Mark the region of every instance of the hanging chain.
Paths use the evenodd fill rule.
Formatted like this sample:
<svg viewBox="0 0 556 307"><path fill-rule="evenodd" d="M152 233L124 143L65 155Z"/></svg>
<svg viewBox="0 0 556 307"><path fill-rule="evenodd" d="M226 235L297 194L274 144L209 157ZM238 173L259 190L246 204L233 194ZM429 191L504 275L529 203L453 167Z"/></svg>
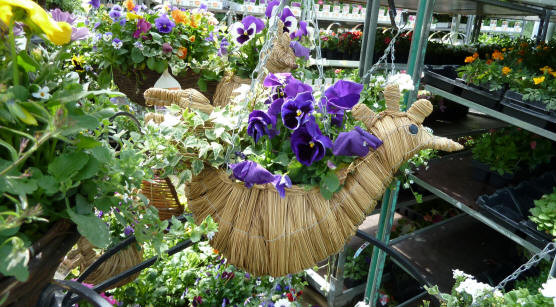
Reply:
<svg viewBox="0 0 556 307"><path fill-rule="evenodd" d="M526 271L539 262L546 256L555 251L556 251L556 242L549 242L543 250L536 254L532 257L526 263L522 265L517 269L510 275L500 282L495 288L495 290L500 290L505 287L507 283L516 279L522 272Z"/></svg>
<svg viewBox="0 0 556 307"><path fill-rule="evenodd" d="M395 72L395 57L394 53L396 41L400 34L406 29L407 23L402 26L398 27L396 33L392 39L389 43L383 55L379 59L367 72L361 79L366 79L382 66L382 63L384 63L384 68L386 73L388 73L388 63L387 58L389 54L392 62L391 65L391 73Z"/></svg>

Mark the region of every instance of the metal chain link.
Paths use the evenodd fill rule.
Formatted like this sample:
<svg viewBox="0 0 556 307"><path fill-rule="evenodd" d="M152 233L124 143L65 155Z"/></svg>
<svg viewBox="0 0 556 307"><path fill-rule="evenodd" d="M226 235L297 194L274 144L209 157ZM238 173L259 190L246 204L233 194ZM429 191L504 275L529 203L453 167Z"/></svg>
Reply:
<svg viewBox="0 0 556 307"><path fill-rule="evenodd" d="M507 283L516 279L522 272L526 271L539 262L546 256L555 251L556 251L556 242L549 242L543 250L531 257L526 263L522 265L511 274L499 283L495 288L495 290L500 290L505 287Z"/></svg>

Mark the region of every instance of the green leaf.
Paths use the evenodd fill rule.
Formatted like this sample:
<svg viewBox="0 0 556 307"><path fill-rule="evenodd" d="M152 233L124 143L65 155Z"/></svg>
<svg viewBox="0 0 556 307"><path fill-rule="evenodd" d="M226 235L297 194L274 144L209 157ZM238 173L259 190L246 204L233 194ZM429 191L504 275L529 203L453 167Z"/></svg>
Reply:
<svg viewBox="0 0 556 307"><path fill-rule="evenodd" d="M75 152L67 154L63 154L52 161L48 166L48 170L50 174L59 179L64 178L70 178L76 174L80 170L85 166L89 159L89 157L86 153L82 152Z"/></svg>
<svg viewBox="0 0 556 307"><path fill-rule="evenodd" d="M18 195L32 194L37 188L37 185L35 180L23 178L6 177L5 186L1 188L8 193Z"/></svg>
<svg viewBox="0 0 556 307"><path fill-rule="evenodd" d="M139 49L135 48L133 48L131 52L131 58L134 63L138 64L144 61L144 57L145 58Z"/></svg>
<svg viewBox="0 0 556 307"><path fill-rule="evenodd" d="M223 149L223 146L218 143L214 142L211 142L211 146L214 156L215 160L219 156Z"/></svg>
<svg viewBox="0 0 556 307"><path fill-rule="evenodd" d="M76 140L77 138L77 142L76 145L78 149L88 149L96 147L102 144L93 137L81 134L78 134Z"/></svg>
<svg viewBox="0 0 556 307"><path fill-rule="evenodd" d="M10 92L14 94L15 99L19 101L23 101L27 100L30 96L29 89L21 85L16 85L18 86L13 86L10 90Z"/></svg>
<svg viewBox="0 0 556 307"><path fill-rule="evenodd" d="M110 150L108 148L99 146L100 147L95 147L90 150L93 156L102 163L104 164L109 162L112 158L112 154Z"/></svg>
<svg viewBox="0 0 556 307"><path fill-rule="evenodd" d="M205 131L205 135L207 138L207 139L211 140L215 140L216 138L216 134L214 129L206 129Z"/></svg>
<svg viewBox="0 0 556 307"><path fill-rule="evenodd" d="M159 61L155 62L154 69L155 71L161 74L166 70L167 66L167 62L166 61L162 61L158 62Z"/></svg>
<svg viewBox="0 0 556 307"><path fill-rule="evenodd" d="M28 250L23 248L19 249L13 248L11 244L8 243L0 246L0 273L6 276L14 276L17 280L22 282L27 280L29 276L29 272L27 268L27 264L29 257Z"/></svg>
<svg viewBox="0 0 556 307"><path fill-rule="evenodd" d="M195 243L200 241L201 237L202 237L202 233L196 229L193 229L191 232L190 236L190 240Z"/></svg>
<svg viewBox="0 0 556 307"><path fill-rule="evenodd" d="M281 152L273 161L273 162L286 167L289 165L290 161L289 157L288 156L285 152Z"/></svg>
<svg viewBox="0 0 556 307"><path fill-rule="evenodd" d="M330 191L335 192L340 189L340 182L337 176L334 172L328 172L325 176L321 177L321 186L325 187L326 189Z"/></svg>
<svg viewBox="0 0 556 307"><path fill-rule="evenodd" d="M192 174L191 170L185 170L181 172L179 176L180 178L179 186L185 182L191 182L192 178Z"/></svg>
<svg viewBox="0 0 556 307"><path fill-rule="evenodd" d="M38 64L27 54L28 53L22 52L18 54L17 59L17 64L23 68L27 73L30 72L34 72L37 70Z"/></svg>
<svg viewBox="0 0 556 307"><path fill-rule="evenodd" d="M13 102L9 102L6 104L10 113L14 115L23 122L28 125L38 125L37 121L34 116L30 113L24 108L17 103Z"/></svg>
<svg viewBox="0 0 556 307"><path fill-rule="evenodd" d="M80 194L76 194L76 205L75 209L78 214L87 215L88 215L93 213L92 208L93 208L91 204L87 201L87 199Z"/></svg>
<svg viewBox="0 0 556 307"><path fill-rule="evenodd" d="M96 207L99 210L106 212L110 211L111 207L112 207L115 205L114 198L105 196L95 199L95 200L93 204L95 208Z"/></svg>
<svg viewBox="0 0 556 307"><path fill-rule="evenodd" d="M68 122L67 129L66 127L61 134L66 135L74 134L86 129L96 129L100 124L97 118L93 116L89 115L69 115L68 118Z"/></svg>
<svg viewBox="0 0 556 307"><path fill-rule="evenodd" d="M18 158L18 152L9 144L3 140L0 139L0 146L1 146L7 149L10 155L10 157L12 161L16 161Z"/></svg>
<svg viewBox="0 0 556 307"><path fill-rule="evenodd" d="M195 159L192 163L192 171L194 175L197 175L203 170L204 166L203 162L200 160Z"/></svg>
<svg viewBox="0 0 556 307"><path fill-rule="evenodd" d="M59 190L59 182L52 176L46 175L42 176L36 180L37 184L45 191L46 195L52 195L58 192Z"/></svg>
<svg viewBox="0 0 556 307"><path fill-rule="evenodd" d="M197 84L201 92L206 92L207 90L207 84L206 80L201 77L201 78L198 79Z"/></svg>
<svg viewBox="0 0 556 307"><path fill-rule="evenodd" d="M75 177L74 180L76 181L80 181L91 178L96 175L99 171L100 167L100 163L97 159L93 158L90 158L86 165L81 169Z"/></svg>
<svg viewBox="0 0 556 307"><path fill-rule="evenodd" d="M71 208L66 209L69 216L73 222L77 224L77 228L80 234L84 236L89 242L95 246L101 248L105 248L109 246L110 240L110 235L108 226L99 218L93 215L83 215L75 213Z"/></svg>

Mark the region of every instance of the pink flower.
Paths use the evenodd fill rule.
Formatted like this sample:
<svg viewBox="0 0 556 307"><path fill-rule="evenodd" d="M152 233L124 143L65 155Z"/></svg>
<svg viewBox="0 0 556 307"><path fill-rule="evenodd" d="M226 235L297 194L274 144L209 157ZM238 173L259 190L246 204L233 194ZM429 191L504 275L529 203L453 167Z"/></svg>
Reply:
<svg viewBox="0 0 556 307"><path fill-rule="evenodd" d="M531 149L534 150L535 150L535 149L537 145L536 141L531 141L530 144Z"/></svg>
<svg viewBox="0 0 556 307"><path fill-rule="evenodd" d="M338 74L342 72L342 70L340 69L336 69L335 72L335 74Z"/></svg>

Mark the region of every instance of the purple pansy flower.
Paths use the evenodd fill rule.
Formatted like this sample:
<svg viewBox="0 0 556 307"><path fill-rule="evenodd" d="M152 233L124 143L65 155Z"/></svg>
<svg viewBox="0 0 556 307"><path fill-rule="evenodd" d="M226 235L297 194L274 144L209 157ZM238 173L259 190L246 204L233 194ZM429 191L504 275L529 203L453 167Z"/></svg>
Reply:
<svg viewBox="0 0 556 307"><path fill-rule="evenodd" d="M310 50L297 41L296 42L295 40L290 42L290 46L293 50L296 57L302 57L306 59L306 60L309 59Z"/></svg>
<svg viewBox="0 0 556 307"><path fill-rule="evenodd" d="M162 45L162 49L163 53L168 53L172 52L173 48L172 47L169 43L163 43Z"/></svg>
<svg viewBox="0 0 556 307"><path fill-rule="evenodd" d="M147 33L150 29L152 26L153 25L144 19L142 18L138 20L137 25L137 30L134 32L133 37L137 39L138 38L140 37L142 33Z"/></svg>
<svg viewBox="0 0 556 307"><path fill-rule="evenodd" d="M205 41L212 42L216 41L215 40L214 38L214 34L211 30L211 33L210 31L208 37L205 38Z"/></svg>
<svg viewBox="0 0 556 307"><path fill-rule="evenodd" d="M275 126L275 120L263 111L255 110L250 113L248 122L247 133L250 137L251 136L254 140L256 144L262 136L267 135L271 138L276 134L272 129L268 129L270 125Z"/></svg>
<svg viewBox="0 0 556 307"><path fill-rule="evenodd" d="M109 13L110 19L111 17L113 21L118 21L122 16L122 7L118 5L114 5L111 9Z"/></svg>
<svg viewBox="0 0 556 307"><path fill-rule="evenodd" d="M229 44L228 40L224 37L225 38L222 38L218 52L218 56L222 56L227 54L228 52L228 48Z"/></svg>
<svg viewBox="0 0 556 307"><path fill-rule="evenodd" d="M332 143L330 139L322 134L317 124L312 119L303 126L292 133L291 138L291 147L298 161L305 166L309 166L323 158L326 152L326 148L332 148Z"/></svg>
<svg viewBox="0 0 556 307"><path fill-rule="evenodd" d="M322 100L323 103L326 103L327 107L331 107L344 110L349 110L358 103L363 86L362 84L344 80L339 80L332 86L325 90Z"/></svg>
<svg viewBox="0 0 556 307"><path fill-rule="evenodd" d="M268 18L270 18L272 14L272 11L274 7L280 4L280 1L278 0L274 0L276 1L269 2L265 11L265 16Z"/></svg>
<svg viewBox="0 0 556 307"><path fill-rule="evenodd" d="M311 92L304 92L299 94L293 99L289 99L282 105L281 114L283 125L292 130L296 130L297 129L311 119L311 114L314 110L313 104L314 100L313 96Z"/></svg>
<svg viewBox="0 0 556 307"><path fill-rule="evenodd" d="M160 33L166 33L164 34L170 33L175 26L175 23L170 20L166 14L165 14L155 19L155 25Z"/></svg>
<svg viewBox="0 0 556 307"><path fill-rule="evenodd" d="M339 156L358 156L362 157L367 155L371 146L375 150L384 143L375 136L357 126L356 126L354 130L347 132L341 132L334 143L332 151L334 155Z"/></svg>
<svg viewBox="0 0 556 307"><path fill-rule="evenodd" d="M125 236L129 236L134 233L134 230L132 226L129 225L124 228L124 234Z"/></svg>
<svg viewBox="0 0 556 307"><path fill-rule="evenodd" d="M196 307L202 304L202 298L201 296L198 296L194 297L192 304L195 307Z"/></svg>
<svg viewBox="0 0 556 307"><path fill-rule="evenodd" d="M299 24L299 28L294 32L290 34L290 38L293 40L300 40L301 38L302 37L308 34L307 27L307 22L305 21L300 21Z"/></svg>
<svg viewBox="0 0 556 307"><path fill-rule="evenodd" d="M279 73L273 74L275 73L269 73L263 82L263 86L267 87L284 86L286 85L291 78L291 73Z"/></svg>
<svg viewBox="0 0 556 307"><path fill-rule="evenodd" d="M289 33L294 33L297 29L297 20L293 13L289 7L285 7L279 19L283 22L284 26L284 27L283 31Z"/></svg>
<svg viewBox="0 0 556 307"><path fill-rule="evenodd" d="M285 95L289 98L295 98L299 93L308 92L312 92L312 88L311 86L300 81L292 77L284 88Z"/></svg>
<svg viewBox="0 0 556 307"><path fill-rule="evenodd" d="M87 3L90 4L93 8L98 9L100 6L100 0L91 0Z"/></svg>
<svg viewBox="0 0 556 307"><path fill-rule="evenodd" d="M221 307L223 307L227 306L230 302L228 298L223 298L222 304Z"/></svg>
<svg viewBox="0 0 556 307"><path fill-rule="evenodd" d="M272 183L275 187L279 193L280 197L285 197L285 189L286 187L290 188L292 184L290 178L286 175L274 175L264 168L255 162L251 161L245 161L235 164L230 164L230 168L232 169L234 177L239 180L244 182L246 187L251 187L255 184L261 184Z"/></svg>
<svg viewBox="0 0 556 307"><path fill-rule="evenodd" d="M254 35L261 32L264 28L264 22L260 19L253 16L247 16L240 22L236 22L230 27L230 31L232 35L238 43L243 44L247 42L252 39Z"/></svg>

